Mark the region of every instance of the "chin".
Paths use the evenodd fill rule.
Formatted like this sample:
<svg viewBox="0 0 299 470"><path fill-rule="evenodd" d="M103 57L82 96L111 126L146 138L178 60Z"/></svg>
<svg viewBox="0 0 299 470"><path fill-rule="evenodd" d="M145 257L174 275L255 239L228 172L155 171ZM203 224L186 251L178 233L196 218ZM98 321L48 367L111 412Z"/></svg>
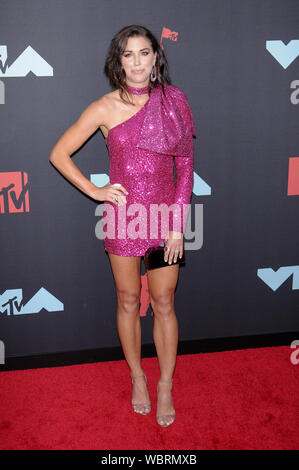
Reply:
<svg viewBox="0 0 299 470"><path fill-rule="evenodd" d="M146 81L149 78L145 75L147 74L137 75L139 74L134 74L133 78L132 76L132 81L138 82L137 83Z"/></svg>

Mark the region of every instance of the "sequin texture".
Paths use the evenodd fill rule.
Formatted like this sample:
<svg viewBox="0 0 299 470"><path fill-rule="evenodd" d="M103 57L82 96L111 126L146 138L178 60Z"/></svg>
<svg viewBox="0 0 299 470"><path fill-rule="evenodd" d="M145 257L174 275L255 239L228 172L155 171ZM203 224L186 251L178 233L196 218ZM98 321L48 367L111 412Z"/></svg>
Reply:
<svg viewBox="0 0 299 470"><path fill-rule="evenodd" d="M126 196L126 204L119 206L109 201L104 202L103 220L107 225L102 228L105 234L104 245L106 251L112 253L123 256L143 256L149 247L156 246L164 240L162 228L163 218L159 215L157 220L150 210L151 204L166 204L170 206L175 203L178 211L170 212L169 225L169 230L176 229L178 225L174 225L175 220L179 223L179 231L184 232L187 212L183 215L183 204L190 204L193 185L193 146L192 135L195 135L192 113L186 96L179 88L172 85L166 85L166 96L162 96L161 85L153 89L149 98L143 107L127 120L111 128L105 141L109 152L109 175L111 184L119 183L129 192ZM132 237L132 223L135 219L136 231L145 226L146 232L139 238ZM154 239L150 237L150 223L157 222L158 231ZM106 230L108 226L116 229L111 232ZM175 163L176 183L174 177L174 164Z"/></svg>

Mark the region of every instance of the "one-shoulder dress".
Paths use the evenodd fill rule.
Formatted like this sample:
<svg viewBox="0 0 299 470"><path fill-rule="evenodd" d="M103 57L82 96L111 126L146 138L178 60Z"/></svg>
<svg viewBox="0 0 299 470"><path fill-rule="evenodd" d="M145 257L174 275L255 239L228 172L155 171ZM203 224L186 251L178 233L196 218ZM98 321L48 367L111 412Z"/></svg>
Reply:
<svg viewBox="0 0 299 470"><path fill-rule="evenodd" d="M194 129L192 112L185 93L177 87L172 85L166 85L166 94L162 94L162 88L159 84L151 93L149 98L143 107L129 119L111 128L105 140L109 154L109 176L111 184L120 183L128 192L125 205L119 206L109 201L104 201L103 222L104 245L105 251L122 256L143 256L149 247L156 246L164 241L168 229L184 232L188 210L183 214L183 205L190 206L193 184L193 141L192 136L196 136ZM178 211L169 211L169 218L162 218L161 214L150 209L165 204L169 207L174 204ZM176 182L174 179L174 161ZM156 225L157 230L150 229ZM164 226L166 219L169 225Z"/></svg>

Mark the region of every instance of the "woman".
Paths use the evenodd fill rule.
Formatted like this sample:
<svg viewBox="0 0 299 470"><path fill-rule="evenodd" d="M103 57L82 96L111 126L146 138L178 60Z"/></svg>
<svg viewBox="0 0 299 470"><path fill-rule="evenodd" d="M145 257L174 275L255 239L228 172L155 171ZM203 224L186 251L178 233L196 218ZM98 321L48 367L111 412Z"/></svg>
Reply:
<svg viewBox="0 0 299 470"><path fill-rule="evenodd" d="M157 423L165 427L173 423L175 415L171 392L176 358L178 338L178 326L174 308L174 293L178 278L179 264L173 264L183 253L183 236L187 212L183 217L181 210L185 204L189 205L193 184L193 148L192 135L195 135L192 114L185 94L177 87L170 85L166 58L156 38L146 27L131 24L118 32L112 40L105 65L105 72L115 90L92 102L83 112L79 118L60 138L51 152L50 160L63 175L85 193L98 201L105 201L105 211L108 223L114 218L117 236L103 238L105 249L109 256L116 287L118 303L117 328L132 380L132 405L135 412L147 415L152 408L147 389L147 379L141 366L141 328L139 311L141 286L140 269L141 258L149 247L164 241L166 246L165 259L169 264L164 267L147 271L150 299L154 314L153 336L156 348L161 375L157 387ZM110 183L99 189L89 181L72 161L70 157L99 127L104 135L110 158ZM158 235L150 237L149 226L152 222L146 224L146 234L139 238L132 237L125 231L118 231L118 212L138 203L148 216L150 212L150 204L175 204L169 231L165 231L164 223L158 221ZM128 228L133 216L122 211L122 230ZM176 185L173 176L173 156L175 160Z"/></svg>

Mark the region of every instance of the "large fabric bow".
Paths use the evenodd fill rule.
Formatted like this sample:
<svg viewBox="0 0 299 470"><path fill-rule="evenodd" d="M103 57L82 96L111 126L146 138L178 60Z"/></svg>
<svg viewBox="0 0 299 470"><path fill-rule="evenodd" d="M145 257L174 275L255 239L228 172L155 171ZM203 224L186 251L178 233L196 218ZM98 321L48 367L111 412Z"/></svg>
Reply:
<svg viewBox="0 0 299 470"><path fill-rule="evenodd" d="M183 156L188 157L192 156L193 146L192 136L196 137L192 112L186 96L184 92L178 88L172 85L166 85L165 94L164 96L161 84L152 89L148 102L146 104L146 111L144 120L142 124L137 143L138 148L145 149L157 153L175 156Z"/></svg>

